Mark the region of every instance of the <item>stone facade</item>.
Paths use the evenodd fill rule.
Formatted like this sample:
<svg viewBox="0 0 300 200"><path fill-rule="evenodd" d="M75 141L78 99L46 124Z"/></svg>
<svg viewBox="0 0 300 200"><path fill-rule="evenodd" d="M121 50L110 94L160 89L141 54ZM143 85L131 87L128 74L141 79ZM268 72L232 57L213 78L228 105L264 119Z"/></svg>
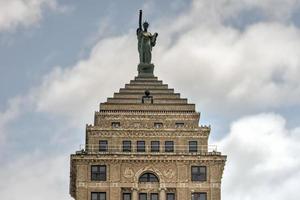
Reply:
<svg viewBox="0 0 300 200"><path fill-rule="evenodd" d="M107 102L100 104L100 110L95 113L94 125L86 125L86 141L85 148L71 155L70 194L75 200L101 200L105 197L110 200L122 200L127 193L132 200L142 199L141 193L146 193L148 199L156 200L156 193L160 200L168 200L174 198L178 200L221 200L221 181L226 157L217 151L216 147L208 145L208 139L210 132L210 126L199 126L200 113L196 112L194 104L189 104L187 100L181 97L156 77L144 77L138 76L112 97L107 99ZM95 166L104 166L105 170L102 178L96 177L94 170ZM155 176L158 181L144 181L140 178L146 173ZM192 173L192 169L199 167L203 170L200 175L202 180L193 180L199 176ZM130 141L130 146L124 147L124 141ZM137 141L143 141L143 145L138 146ZM160 144L155 149L153 141ZM198 196L201 192L202 197ZM146 90L151 92L147 94ZM96 196L101 194L105 196Z"/></svg>

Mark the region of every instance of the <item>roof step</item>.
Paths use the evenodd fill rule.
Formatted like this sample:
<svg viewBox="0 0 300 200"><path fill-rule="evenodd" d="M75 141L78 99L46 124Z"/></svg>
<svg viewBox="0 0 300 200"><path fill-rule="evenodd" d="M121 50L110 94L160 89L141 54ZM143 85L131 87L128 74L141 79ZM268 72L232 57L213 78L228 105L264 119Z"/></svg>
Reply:
<svg viewBox="0 0 300 200"><path fill-rule="evenodd" d="M101 103L100 106L100 110L122 111L166 111L185 111L183 112L190 111L195 111L195 104L174 105L166 104L123 104L105 103Z"/></svg>
<svg viewBox="0 0 300 200"><path fill-rule="evenodd" d="M126 84L125 87L127 89L168 89L168 85L166 84L144 84L146 85L138 84Z"/></svg>
<svg viewBox="0 0 300 200"><path fill-rule="evenodd" d="M159 80L154 81L156 80L146 80L142 81L138 80L132 80L131 79L130 84L146 85L162 85L163 82Z"/></svg>
<svg viewBox="0 0 300 200"><path fill-rule="evenodd" d="M173 99L180 98L180 94L178 93L154 93L150 96L153 96L153 99ZM114 98L136 98L141 99L144 95L144 93L114 93Z"/></svg>
<svg viewBox="0 0 300 200"><path fill-rule="evenodd" d="M128 98L108 98L107 101L107 103L122 103L133 104L142 103L142 99ZM154 99L153 102L155 104L187 104L187 99Z"/></svg>
<svg viewBox="0 0 300 200"><path fill-rule="evenodd" d="M140 93L144 94L146 89L133 89L125 88L121 88L119 92L122 93ZM151 94L164 93L174 93L174 89L148 89L150 92L150 96Z"/></svg>

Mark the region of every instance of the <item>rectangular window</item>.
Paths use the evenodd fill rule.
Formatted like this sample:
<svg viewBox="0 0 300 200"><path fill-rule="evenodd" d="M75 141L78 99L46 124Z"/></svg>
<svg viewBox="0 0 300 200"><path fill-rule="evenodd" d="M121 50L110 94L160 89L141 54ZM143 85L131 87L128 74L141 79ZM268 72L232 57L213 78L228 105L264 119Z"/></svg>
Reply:
<svg viewBox="0 0 300 200"><path fill-rule="evenodd" d="M94 181L106 181L106 166L104 165L92 165L91 168L91 180Z"/></svg>
<svg viewBox="0 0 300 200"><path fill-rule="evenodd" d="M139 193L139 200L147 200L147 193Z"/></svg>
<svg viewBox="0 0 300 200"><path fill-rule="evenodd" d="M174 152L174 142L172 141L165 141L165 152Z"/></svg>
<svg viewBox="0 0 300 200"><path fill-rule="evenodd" d="M137 152L145 152L145 141L137 141Z"/></svg>
<svg viewBox="0 0 300 200"><path fill-rule="evenodd" d="M163 123L154 123L154 127L157 128L162 128L163 127Z"/></svg>
<svg viewBox="0 0 300 200"><path fill-rule="evenodd" d="M197 145L198 145L197 141L189 141L189 152L192 153L199 151L198 150Z"/></svg>
<svg viewBox="0 0 300 200"><path fill-rule="evenodd" d="M123 141L123 152L131 152L131 141Z"/></svg>
<svg viewBox="0 0 300 200"><path fill-rule="evenodd" d="M112 128L119 128L120 126L120 122L112 122L111 124Z"/></svg>
<svg viewBox="0 0 300 200"><path fill-rule="evenodd" d="M131 193L123 193L123 200L131 200Z"/></svg>
<svg viewBox="0 0 300 200"><path fill-rule="evenodd" d="M91 200L106 200L106 192L92 192L91 195Z"/></svg>
<svg viewBox="0 0 300 200"><path fill-rule="evenodd" d="M180 128L184 127L184 123L180 123L182 122L178 123L180 122L176 123L175 124L175 125L176 128Z"/></svg>
<svg viewBox="0 0 300 200"><path fill-rule="evenodd" d="M192 181L206 181L207 173L206 166L192 166L191 171L191 177Z"/></svg>
<svg viewBox="0 0 300 200"><path fill-rule="evenodd" d="M160 150L160 142L158 141L151 141L151 152L159 152Z"/></svg>
<svg viewBox="0 0 300 200"><path fill-rule="evenodd" d="M102 152L107 152L108 150L108 141L106 140L100 140L99 143L99 151Z"/></svg>
<svg viewBox="0 0 300 200"><path fill-rule="evenodd" d="M175 200L175 194L173 193L167 193L167 200Z"/></svg>
<svg viewBox="0 0 300 200"><path fill-rule="evenodd" d="M158 195L158 193L151 193L150 196L150 200L159 200Z"/></svg>
<svg viewBox="0 0 300 200"><path fill-rule="evenodd" d="M192 200L207 200L207 194L205 193L199 192L195 192L197 193L192 193Z"/></svg>

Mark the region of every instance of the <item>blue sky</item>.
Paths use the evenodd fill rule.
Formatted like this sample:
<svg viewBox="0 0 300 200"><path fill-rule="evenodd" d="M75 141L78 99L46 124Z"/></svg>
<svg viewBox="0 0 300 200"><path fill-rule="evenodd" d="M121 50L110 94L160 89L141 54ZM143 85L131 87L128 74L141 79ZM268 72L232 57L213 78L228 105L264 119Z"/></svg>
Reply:
<svg viewBox="0 0 300 200"><path fill-rule="evenodd" d="M84 141L85 124L92 123L94 111L98 109L98 105L135 76L138 57L135 31L137 27L138 10L143 8L145 17L150 23L150 31L159 33L157 44L153 50L153 61L155 65L155 74L171 87L197 105L197 109L201 112L201 124L212 124L211 143L218 144L220 149L228 155L228 165L225 169L223 199L253 199L275 189L274 181L276 173L287 174L280 183L281 190L276 191L270 199L286 199L285 194L292 194L289 200L300 199L295 189L300 184L294 180L299 179L300 163L299 156L294 153L299 151L300 71L300 5L298 0L218 0L206 1L202 0L186 1L181 0L149 1L128 0L108 1L88 0L84 1L60 0L0 0L0 153L1 174L0 187L0 196L13 200L21 198L28 199L70 199L68 192L69 154L75 152ZM244 181L236 191L232 191L242 174ZM252 168L245 171L239 170L246 167ZM263 178L253 181L253 176Z"/></svg>

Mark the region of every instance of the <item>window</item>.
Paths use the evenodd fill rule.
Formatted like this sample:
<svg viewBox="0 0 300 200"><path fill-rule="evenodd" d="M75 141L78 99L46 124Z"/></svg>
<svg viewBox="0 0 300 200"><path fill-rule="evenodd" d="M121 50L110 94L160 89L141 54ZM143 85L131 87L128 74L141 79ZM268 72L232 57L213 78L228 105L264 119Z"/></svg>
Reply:
<svg viewBox="0 0 300 200"><path fill-rule="evenodd" d="M137 152L145 152L145 141L137 141Z"/></svg>
<svg viewBox="0 0 300 200"><path fill-rule="evenodd" d="M175 200L175 194L173 193L167 193L167 200Z"/></svg>
<svg viewBox="0 0 300 200"><path fill-rule="evenodd" d="M160 142L158 141L151 141L151 152L159 152L160 150Z"/></svg>
<svg viewBox="0 0 300 200"><path fill-rule="evenodd" d="M157 128L162 128L163 127L163 123L154 123L154 127Z"/></svg>
<svg viewBox="0 0 300 200"><path fill-rule="evenodd" d="M206 177L207 175L206 170L206 166L192 166L191 171L191 177L192 181L206 181Z"/></svg>
<svg viewBox="0 0 300 200"><path fill-rule="evenodd" d="M207 200L207 194L206 193L202 193L198 192L196 193L192 193L192 200Z"/></svg>
<svg viewBox="0 0 300 200"><path fill-rule="evenodd" d="M131 152L131 141L123 141L123 152Z"/></svg>
<svg viewBox="0 0 300 200"><path fill-rule="evenodd" d="M158 195L158 193L151 193L150 196L150 200L159 200Z"/></svg>
<svg viewBox="0 0 300 200"><path fill-rule="evenodd" d="M131 193L123 193L123 200L131 200Z"/></svg>
<svg viewBox="0 0 300 200"><path fill-rule="evenodd" d="M152 173L144 173L141 177L140 175L139 182L159 182L159 181L157 177L157 176Z"/></svg>
<svg viewBox="0 0 300 200"><path fill-rule="evenodd" d="M176 123L175 124L175 125L176 128L180 128L184 127L184 123L180 123L182 122L178 123L180 122Z"/></svg>
<svg viewBox="0 0 300 200"><path fill-rule="evenodd" d="M99 143L99 151L102 152L107 152L108 148L108 144L107 140L100 140Z"/></svg>
<svg viewBox="0 0 300 200"><path fill-rule="evenodd" d="M197 152L197 141L189 141L189 151L190 153Z"/></svg>
<svg viewBox="0 0 300 200"><path fill-rule="evenodd" d="M92 166L91 167L91 180L94 181L106 181L106 166L104 165L94 165Z"/></svg>
<svg viewBox="0 0 300 200"><path fill-rule="evenodd" d="M174 152L174 142L172 141L165 141L165 152Z"/></svg>
<svg viewBox="0 0 300 200"><path fill-rule="evenodd" d="M119 128L120 126L120 122L112 122L111 124L112 128Z"/></svg>
<svg viewBox="0 0 300 200"><path fill-rule="evenodd" d="M147 200L147 193L139 193L139 200Z"/></svg>
<svg viewBox="0 0 300 200"><path fill-rule="evenodd" d="M91 195L91 200L106 200L106 193L104 192L92 192Z"/></svg>

